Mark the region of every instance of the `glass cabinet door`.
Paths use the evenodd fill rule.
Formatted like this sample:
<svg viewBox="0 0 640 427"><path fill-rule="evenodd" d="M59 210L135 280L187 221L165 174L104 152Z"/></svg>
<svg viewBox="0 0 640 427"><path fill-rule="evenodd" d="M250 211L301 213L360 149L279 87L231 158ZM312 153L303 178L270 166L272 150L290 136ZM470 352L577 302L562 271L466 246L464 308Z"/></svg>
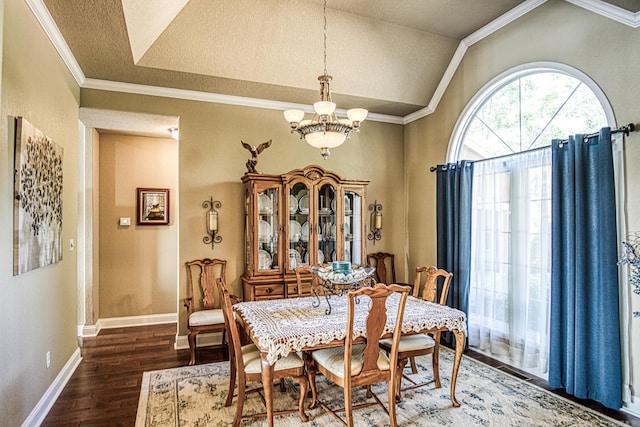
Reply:
<svg viewBox="0 0 640 427"><path fill-rule="evenodd" d="M343 224L344 230L344 251L342 259L350 262L355 265L363 265L363 255L362 250L364 242L362 232L363 228L363 197L357 192L348 190L344 192L343 212L344 218Z"/></svg>
<svg viewBox="0 0 640 427"><path fill-rule="evenodd" d="M309 264L309 249L312 239L312 233L310 233L310 191L304 182L298 182L288 186L288 217L287 230L288 242L287 253L285 257L285 262L288 269L294 269L301 266Z"/></svg>
<svg viewBox="0 0 640 427"><path fill-rule="evenodd" d="M271 272L279 270L278 250L279 230L279 221L278 221L281 202L279 199L279 187L260 189L257 193L257 222L256 226L257 232L257 253L256 266L258 272Z"/></svg>
<svg viewBox="0 0 640 427"><path fill-rule="evenodd" d="M318 236L318 245L316 253L312 255L314 260L317 264L327 263L338 259L337 247L336 245L338 233L336 221L336 198L338 193L332 184L324 184L318 187L317 202Z"/></svg>

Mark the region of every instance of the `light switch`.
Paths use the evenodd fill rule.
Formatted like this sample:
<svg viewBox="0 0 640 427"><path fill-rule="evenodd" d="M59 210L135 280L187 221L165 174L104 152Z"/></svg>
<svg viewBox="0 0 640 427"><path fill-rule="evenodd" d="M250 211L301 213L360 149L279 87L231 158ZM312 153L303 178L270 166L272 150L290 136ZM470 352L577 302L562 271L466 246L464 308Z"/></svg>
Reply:
<svg viewBox="0 0 640 427"><path fill-rule="evenodd" d="M126 217L122 217L120 218L119 219L119 225L122 226L130 226L130 218Z"/></svg>
<svg viewBox="0 0 640 427"><path fill-rule="evenodd" d="M75 247L75 243L73 238L72 237L69 241L69 249L70 251L74 251Z"/></svg>

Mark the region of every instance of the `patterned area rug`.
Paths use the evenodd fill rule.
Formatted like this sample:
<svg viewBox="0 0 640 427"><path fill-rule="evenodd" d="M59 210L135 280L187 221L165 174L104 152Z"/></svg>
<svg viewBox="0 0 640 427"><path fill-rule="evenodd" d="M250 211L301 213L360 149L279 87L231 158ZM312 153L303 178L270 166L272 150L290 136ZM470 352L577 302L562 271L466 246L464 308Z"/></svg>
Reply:
<svg viewBox="0 0 640 427"><path fill-rule="evenodd" d="M441 372L442 388L438 389L428 386L403 393L403 401L397 405L398 424L402 426L581 426L622 426L626 424L621 423L463 355L455 395L461 404L459 408L452 407L449 388L453 353L445 349L441 354ZM163 370L144 373L135 427L186 426L231 426L236 405L226 408L224 404L228 389L228 362ZM317 426L340 425L320 408L306 411L311 421L303 424L297 414L275 417L276 426ZM354 411L355 426L380 426L389 424L388 416L377 405ZM321 376L317 376L318 396L333 409L343 407L343 393L341 388L331 384ZM297 407L298 391L293 382L287 382L287 392L274 391L274 409L288 409ZM257 393L245 398L244 414L263 412L265 407ZM414 376L422 380L430 377L431 367L430 356L418 358L419 373ZM386 384L375 386L374 391L386 405ZM264 418L244 419L242 425L267 425ZM367 399L362 388L353 391L354 404Z"/></svg>

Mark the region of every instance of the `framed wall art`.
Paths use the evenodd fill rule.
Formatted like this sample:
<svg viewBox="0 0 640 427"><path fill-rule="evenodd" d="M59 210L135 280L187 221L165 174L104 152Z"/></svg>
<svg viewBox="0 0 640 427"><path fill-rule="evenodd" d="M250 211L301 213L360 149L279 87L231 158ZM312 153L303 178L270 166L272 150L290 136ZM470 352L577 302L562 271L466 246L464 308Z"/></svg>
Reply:
<svg viewBox="0 0 640 427"><path fill-rule="evenodd" d="M14 275L22 274L35 269L62 261L63 149L42 132L22 117L16 117L14 173Z"/></svg>
<svg viewBox="0 0 640 427"><path fill-rule="evenodd" d="M137 188L137 225L169 225L169 220L170 194L169 189L149 188Z"/></svg>

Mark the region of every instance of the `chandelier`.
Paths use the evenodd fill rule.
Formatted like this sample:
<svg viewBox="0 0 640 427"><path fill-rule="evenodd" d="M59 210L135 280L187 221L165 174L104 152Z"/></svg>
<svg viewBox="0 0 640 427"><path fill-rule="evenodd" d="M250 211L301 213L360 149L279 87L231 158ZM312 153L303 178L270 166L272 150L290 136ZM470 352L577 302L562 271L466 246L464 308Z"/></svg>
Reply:
<svg viewBox="0 0 640 427"><path fill-rule="evenodd" d="M324 72L318 79L320 83L320 101L313 104L315 113L311 119L304 120L305 111L293 109L284 111L284 117L290 124L292 133L296 132L310 145L321 150L322 157L326 160L330 153L330 149L340 146L354 132L358 132L362 121L366 118L368 111L362 108L354 108L347 111L347 119L339 119L335 113L336 105L331 98L330 84L332 77L327 72L326 48L327 44L327 0L324 0Z"/></svg>

